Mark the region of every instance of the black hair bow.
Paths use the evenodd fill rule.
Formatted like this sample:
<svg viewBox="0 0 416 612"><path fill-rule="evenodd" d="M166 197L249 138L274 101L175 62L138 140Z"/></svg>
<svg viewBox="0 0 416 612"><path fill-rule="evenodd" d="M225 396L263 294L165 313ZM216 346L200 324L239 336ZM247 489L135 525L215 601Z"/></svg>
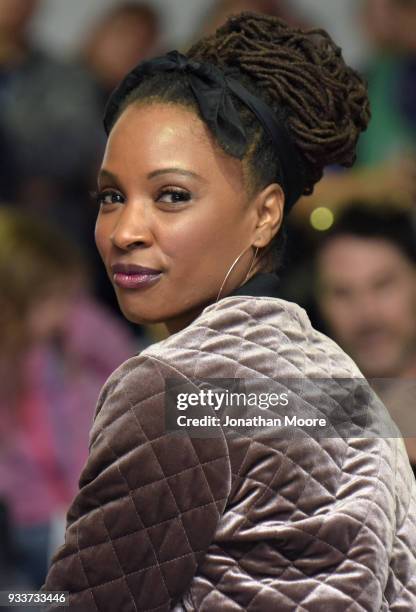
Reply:
<svg viewBox="0 0 416 612"><path fill-rule="evenodd" d="M189 81L189 85L198 104L202 116L208 126L218 138L220 142L233 144L233 152L238 156L243 157L246 148L247 140L245 132L231 98L228 93L226 79L224 73L212 64L198 62L188 58L175 50L164 55L141 63L133 70L129 74L111 96L105 111L104 125L108 135L114 122L119 106L126 96L141 83L145 77L157 71L179 71L187 74Z"/></svg>

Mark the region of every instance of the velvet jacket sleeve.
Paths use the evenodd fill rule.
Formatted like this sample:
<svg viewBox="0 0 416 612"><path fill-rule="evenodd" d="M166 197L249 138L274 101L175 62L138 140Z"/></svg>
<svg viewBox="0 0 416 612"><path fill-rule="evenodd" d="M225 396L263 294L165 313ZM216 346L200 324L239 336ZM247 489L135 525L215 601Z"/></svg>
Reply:
<svg viewBox="0 0 416 612"><path fill-rule="evenodd" d="M165 424L165 379L170 376L182 378L184 386L192 384L168 365L149 357L139 356L126 361L109 379L100 394L90 436L89 457L81 474L78 493L68 511L65 542L55 553L43 589L69 591L70 610L88 611L143 610L161 611L170 610L185 592L195 573L199 562L212 540L230 489L231 475L226 441L221 433L208 440L167 431Z"/></svg>

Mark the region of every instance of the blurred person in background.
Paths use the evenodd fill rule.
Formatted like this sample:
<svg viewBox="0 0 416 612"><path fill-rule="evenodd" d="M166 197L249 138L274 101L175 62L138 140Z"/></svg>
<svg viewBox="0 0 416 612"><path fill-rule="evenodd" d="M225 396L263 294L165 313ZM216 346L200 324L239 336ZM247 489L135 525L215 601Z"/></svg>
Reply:
<svg viewBox="0 0 416 612"><path fill-rule="evenodd" d="M391 205L380 203L376 208L357 203L345 209L329 232L323 235L316 257L316 299L324 321L333 337L355 361L363 373L376 388L402 431L413 468L416 474L416 394L414 382L416 378L416 235L413 218L407 213L396 209Z"/></svg>
<svg viewBox="0 0 416 612"><path fill-rule="evenodd" d="M6 201L22 210L50 220L59 227L63 235L81 246L91 267L101 271L91 236L95 221L95 209L89 205L88 192L95 177L97 162L101 154L103 141L99 124L102 110L96 88L90 77L78 62L58 60L33 44L30 31L32 20L41 4L41 0L0 0L0 154L2 162L0 166L0 202ZM102 289L102 275L93 273L94 291L98 299L105 302L106 291ZM108 301L118 315L114 302Z"/></svg>
<svg viewBox="0 0 416 612"><path fill-rule="evenodd" d="M39 589L46 574L52 527L64 514L77 488L79 475L88 453L88 436L92 421L93 409L99 389L112 371L126 359L134 354L137 349L126 329L89 296L87 271L78 250L56 230L16 211L3 207L0 211L0 333L2 340L0 350L0 497L7 505L13 529L13 540L18 552L18 570L27 587Z"/></svg>
<svg viewBox="0 0 416 612"><path fill-rule="evenodd" d="M103 110L108 96L121 80L125 73L134 67L138 62L155 54L160 50L160 42L161 32L159 15L151 3L140 3L129 1L116 5L97 23L88 36L81 54L81 59L89 72L98 89Z"/></svg>
<svg viewBox="0 0 416 612"><path fill-rule="evenodd" d="M300 224L309 224L310 214L315 207L325 207L336 213L355 199L364 200L375 206L382 200L386 198L399 208L407 209L415 204L416 198L416 0L364 0L361 4L361 21L373 50L365 71L367 76L372 115L369 127L360 141L357 151L357 161L352 170L341 171L337 168L329 171L311 196L304 198L294 212L292 220Z"/></svg>
<svg viewBox="0 0 416 612"><path fill-rule="evenodd" d="M28 52L27 28L40 0L1 0L0 7L0 56L2 63L17 64L25 58Z"/></svg>
<svg viewBox="0 0 416 612"><path fill-rule="evenodd" d="M294 20L293 10L289 8L287 0L217 0L213 2L203 20L203 23L199 35L207 35L212 33L225 22L232 15L240 13L244 11L252 11L258 13L282 18L289 23L299 25L299 20Z"/></svg>
<svg viewBox="0 0 416 612"><path fill-rule="evenodd" d="M0 199L43 214L59 223L65 232L85 244L90 242L91 221L85 202L85 194L88 189L90 177L94 176L98 145L102 140L94 128L100 113L95 89L89 79L76 63L59 61L33 46L29 34L31 19L40 3L39 0L0 0L0 130L2 159L8 164L7 173L1 172L0 189Z"/></svg>

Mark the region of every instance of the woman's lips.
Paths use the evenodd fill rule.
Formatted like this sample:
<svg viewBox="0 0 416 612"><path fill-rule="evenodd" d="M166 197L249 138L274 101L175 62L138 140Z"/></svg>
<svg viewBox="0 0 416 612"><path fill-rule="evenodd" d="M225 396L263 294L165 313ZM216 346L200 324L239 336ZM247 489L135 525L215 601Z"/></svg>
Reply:
<svg viewBox="0 0 416 612"><path fill-rule="evenodd" d="M161 272L155 273L131 273L127 274L125 273L117 272L113 274L113 282L119 287L125 289L133 289L144 288L154 284L161 278L162 274Z"/></svg>

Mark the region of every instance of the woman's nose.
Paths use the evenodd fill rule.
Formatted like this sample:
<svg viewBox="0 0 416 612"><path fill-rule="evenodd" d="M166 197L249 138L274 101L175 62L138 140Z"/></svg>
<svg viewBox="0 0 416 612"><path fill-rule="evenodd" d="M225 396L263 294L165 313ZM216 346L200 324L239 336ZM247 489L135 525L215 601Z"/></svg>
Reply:
<svg viewBox="0 0 416 612"><path fill-rule="evenodd" d="M115 247L124 250L130 250L136 247L142 247L151 244L152 240L152 235L148 224L143 206L131 203L133 205L125 204L122 208L110 236L110 240Z"/></svg>

